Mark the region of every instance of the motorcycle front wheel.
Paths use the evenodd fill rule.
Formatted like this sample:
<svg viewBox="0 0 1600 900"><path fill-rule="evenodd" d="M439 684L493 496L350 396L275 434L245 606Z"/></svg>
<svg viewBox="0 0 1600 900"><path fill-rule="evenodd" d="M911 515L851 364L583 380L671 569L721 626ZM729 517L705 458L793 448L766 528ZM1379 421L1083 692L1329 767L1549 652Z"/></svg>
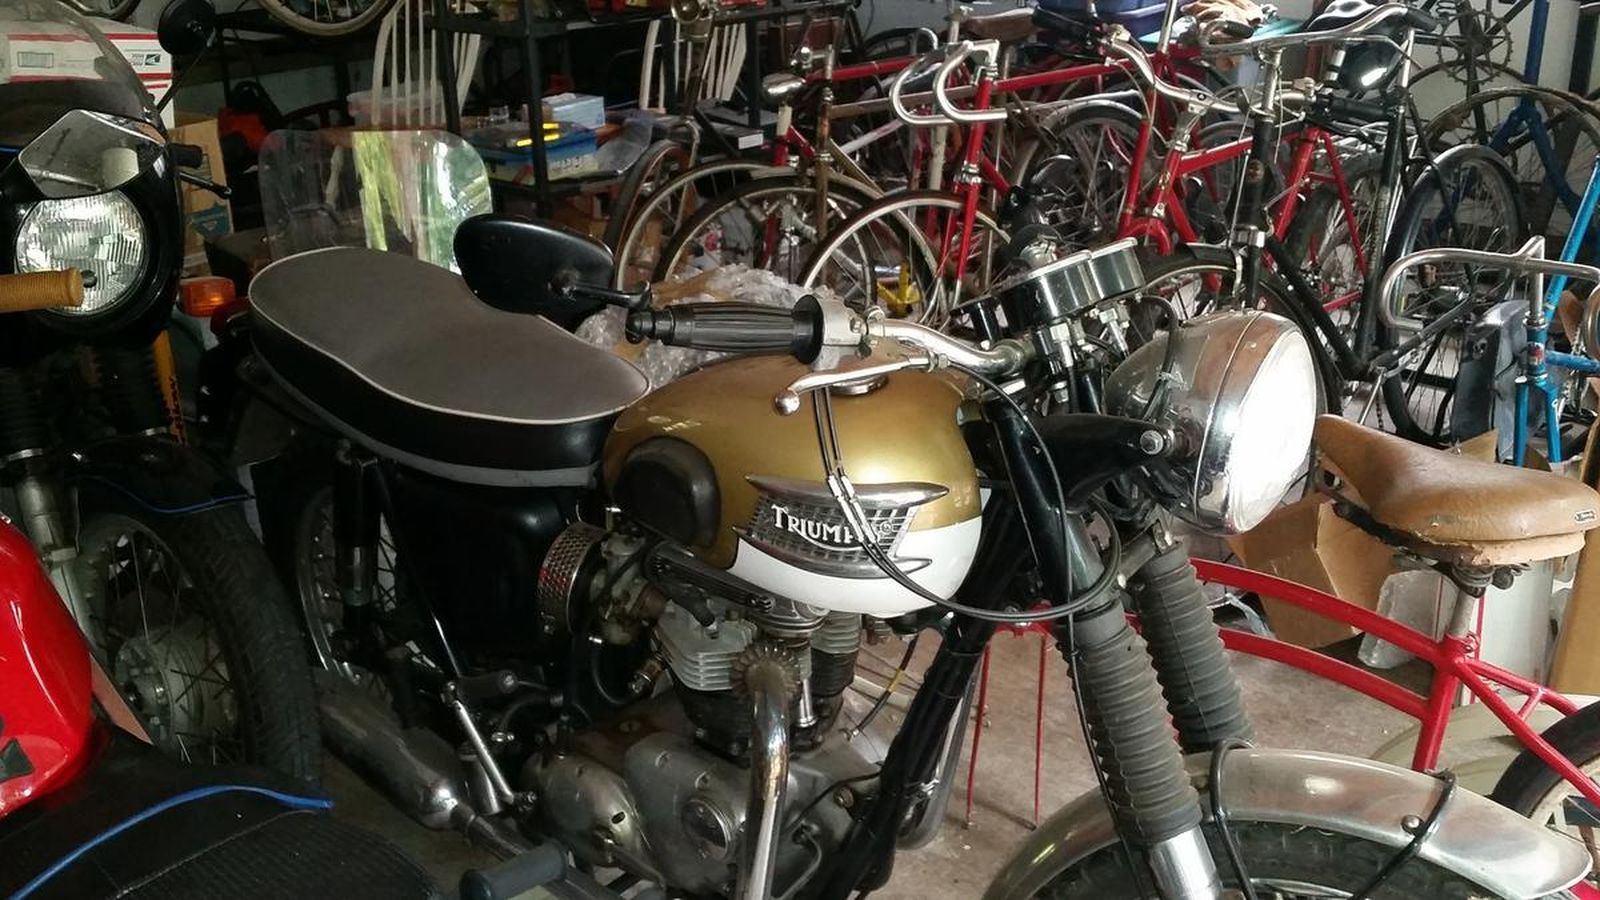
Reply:
<svg viewBox="0 0 1600 900"><path fill-rule="evenodd" d="M1346 834L1299 826L1233 818L1229 825L1256 896L1275 899L1348 897L1363 889L1396 854L1395 848ZM1096 852L1058 874L1033 896L1041 900L1094 897L1098 900L1119 900L1155 896L1154 887L1140 882L1129 869L1118 844ZM1418 858L1410 859L1367 895L1372 900L1410 900L1422 897L1448 900L1486 897L1491 894L1454 873ZM1241 880L1229 867L1227 854L1219 834L1208 824L1207 838L1225 888L1238 889Z"/></svg>
<svg viewBox="0 0 1600 900"><path fill-rule="evenodd" d="M80 498L78 577L89 593L92 621L86 632L105 671L144 726L153 743L177 759L204 764L245 763L267 767L314 785L320 781L321 756L317 706L308 664L283 591L262 548L237 505L175 515L149 512L129 499L109 495Z"/></svg>

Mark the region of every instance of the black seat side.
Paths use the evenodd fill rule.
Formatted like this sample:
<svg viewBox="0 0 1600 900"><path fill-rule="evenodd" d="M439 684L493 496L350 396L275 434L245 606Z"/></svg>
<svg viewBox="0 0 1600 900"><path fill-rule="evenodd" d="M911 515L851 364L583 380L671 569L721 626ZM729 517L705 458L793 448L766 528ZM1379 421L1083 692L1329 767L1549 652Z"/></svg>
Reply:
<svg viewBox="0 0 1600 900"><path fill-rule="evenodd" d="M259 356L282 383L347 435L381 454L443 477L483 484L585 484L614 416L645 393L648 382L632 364L578 339L540 317L497 310L482 303L454 273L408 257L356 248L336 248L303 254L277 262L259 274L252 285L253 337Z"/></svg>

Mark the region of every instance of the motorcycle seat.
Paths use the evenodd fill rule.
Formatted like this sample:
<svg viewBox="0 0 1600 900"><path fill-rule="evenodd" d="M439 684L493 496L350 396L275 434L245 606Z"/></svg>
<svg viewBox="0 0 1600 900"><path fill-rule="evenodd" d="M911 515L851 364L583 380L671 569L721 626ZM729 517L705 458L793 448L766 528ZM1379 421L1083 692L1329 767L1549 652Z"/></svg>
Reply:
<svg viewBox="0 0 1600 900"><path fill-rule="evenodd" d="M1564 556L1583 548L1584 532L1600 524L1600 494L1578 481L1560 475L1477 460L1425 446L1331 415L1322 415L1315 424L1315 445L1359 498L1359 504L1373 520L1399 538L1405 547L1420 555L1461 565L1511 566Z"/></svg>
<svg viewBox="0 0 1600 900"><path fill-rule="evenodd" d="M350 439L413 468L453 480L492 485L541 486L586 484L615 415L645 394L649 384L636 367L609 352L584 342L541 317L495 309L479 300L458 275L410 257L358 248L333 248L296 255L267 266L251 284L252 334L258 355L279 383Z"/></svg>

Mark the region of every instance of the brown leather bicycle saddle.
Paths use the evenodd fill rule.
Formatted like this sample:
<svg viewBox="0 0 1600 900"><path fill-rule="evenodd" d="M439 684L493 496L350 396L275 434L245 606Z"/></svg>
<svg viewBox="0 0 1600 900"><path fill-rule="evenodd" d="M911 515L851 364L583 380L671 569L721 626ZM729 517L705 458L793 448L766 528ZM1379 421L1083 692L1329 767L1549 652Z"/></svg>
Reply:
<svg viewBox="0 0 1600 900"><path fill-rule="evenodd" d="M1567 555L1583 547L1583 533L1600 523L1600 494L1578 481L1560 475L1472 459L1427 447L1328 414L1316 421L1315 443L1326 459L1341 474L1373 521L1401 537L1404 545L1420 555L1462 565L1517 565Z"/></svg>
<svg viewBox="0 0 1600 900"><path fill-rule="evenodd" d="M1016 42L1024 40L1037 33L1041 29L1034 23L1031 8L1025 7L996 13L970 16L962 22L962 29L965 34L978 40L993 39L1003 42Z"/></svg>

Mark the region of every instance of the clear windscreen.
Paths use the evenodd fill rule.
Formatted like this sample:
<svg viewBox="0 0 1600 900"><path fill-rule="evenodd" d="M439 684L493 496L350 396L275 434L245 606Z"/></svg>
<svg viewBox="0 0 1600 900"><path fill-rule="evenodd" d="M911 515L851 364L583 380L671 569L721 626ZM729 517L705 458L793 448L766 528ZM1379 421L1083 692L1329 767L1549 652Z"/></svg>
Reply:
<svg viewBox="0 0 1600 900"><path fill-rule="evenodd" d="M328 129L317 131L277 131L266 137L260 152L260 184L270 249L274 258L335 246L363 247L406 254L454 270L453 244L456 229L466 218L493 210L487 173L479 154L457 135L433 130L381 131Z"/></svg>

